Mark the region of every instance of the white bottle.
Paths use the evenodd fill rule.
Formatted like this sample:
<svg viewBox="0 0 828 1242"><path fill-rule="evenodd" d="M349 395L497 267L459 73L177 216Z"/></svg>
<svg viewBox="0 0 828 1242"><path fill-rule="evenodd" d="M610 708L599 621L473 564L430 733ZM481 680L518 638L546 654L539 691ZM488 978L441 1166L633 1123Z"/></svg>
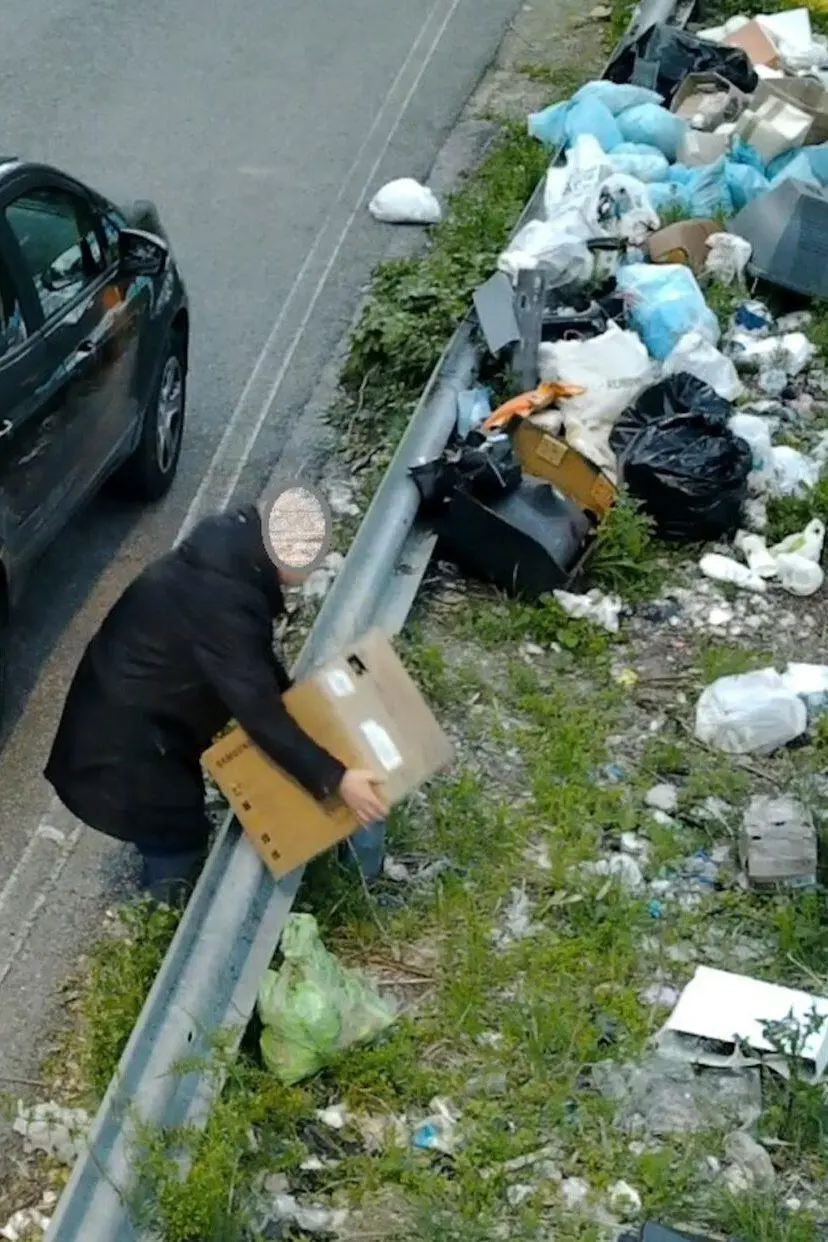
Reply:
<svg viewBox="0 0 828 1242"><path fill-rule="evenodd" d="M747 567L734 559L720 554L710 553L702 557L699 566L702 573L713 580L732 584L740 588L763 594L766 590L766 582Z"/></svg>
<svg viewBox="0 0 828 1242"><path fill-rule="evenodd" d="M767 579L775 577L777 573L776 561L768 549L764 538L760 535L747 532L739 531L734 539L734 546L744 555L749 569L760 578Z"/></svg>
<svg viewBox="0 0 828 1242"><path fill-rule="evenodd" d="M821 566L805 556L795 553L781 553L776 559L778 578L782 587L794 595L806 597L814 594L823 586L824 574Z"/></svg>

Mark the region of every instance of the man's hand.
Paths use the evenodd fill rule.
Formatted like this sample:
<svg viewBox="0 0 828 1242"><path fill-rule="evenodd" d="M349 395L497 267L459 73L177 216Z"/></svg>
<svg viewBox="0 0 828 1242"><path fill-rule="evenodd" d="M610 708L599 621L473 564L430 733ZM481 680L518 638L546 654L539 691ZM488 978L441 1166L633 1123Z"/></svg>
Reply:
<svg viewBox="0 0 828 1242"><path fill-rule="evenodd" d="M387 808L376 791L377 786L382 784L381 778L371 771L353 769L346 772L339 786L339 794L347 806L354 812L361 824L366 825L383 820L387 814Z"/></svg>

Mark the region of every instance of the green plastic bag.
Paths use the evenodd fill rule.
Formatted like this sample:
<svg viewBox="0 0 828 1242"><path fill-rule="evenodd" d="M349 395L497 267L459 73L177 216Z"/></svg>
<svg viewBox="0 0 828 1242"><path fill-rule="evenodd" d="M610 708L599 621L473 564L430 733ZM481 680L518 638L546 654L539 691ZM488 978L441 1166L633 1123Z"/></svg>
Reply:
<svg viewBox="0 0 828 1242"><path fill-rule="evenodd" d="M359 973L345 969L323 945L316 920L310 914L293 914L288 918L281 944L284 962L278 972L267 971L259 990L258 1011L264 1026L260 1046L265 1066L287 1085L292 1085L319 1072L349 1046L371 1040L395 1020L395 1011Z"/></svg>

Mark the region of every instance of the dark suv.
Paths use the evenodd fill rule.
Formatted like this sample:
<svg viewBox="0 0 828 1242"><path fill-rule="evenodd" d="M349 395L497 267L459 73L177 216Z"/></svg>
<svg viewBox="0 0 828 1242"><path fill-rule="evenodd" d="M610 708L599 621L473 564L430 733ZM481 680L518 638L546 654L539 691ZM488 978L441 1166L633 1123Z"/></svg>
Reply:
<svg viewBox="0 0 828 1242"><path fill-rule="evenodd" d="M54 169L14 159L0 159L0 628L6 625L25 570L72 515L111 476L130 497L153 502L167 492L177 469L184 419L189 339L189 314L185 288L151 203L121 210L90 189Z"/></svg>

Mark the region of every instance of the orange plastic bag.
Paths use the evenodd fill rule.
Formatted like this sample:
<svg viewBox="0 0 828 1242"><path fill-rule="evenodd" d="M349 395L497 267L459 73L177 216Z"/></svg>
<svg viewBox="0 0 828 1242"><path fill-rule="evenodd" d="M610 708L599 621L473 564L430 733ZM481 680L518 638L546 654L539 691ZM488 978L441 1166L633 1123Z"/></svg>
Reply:
<svg viewBox="0 0 828 1242"><path fill-rule="evenodd" d="M492 431L506 426L516 417L524 418L548 408L561 399L582 395L586 390L579 386L551 382L540 384L536 389L513 398L497 408L482 424L482 431Z"/></svg>

